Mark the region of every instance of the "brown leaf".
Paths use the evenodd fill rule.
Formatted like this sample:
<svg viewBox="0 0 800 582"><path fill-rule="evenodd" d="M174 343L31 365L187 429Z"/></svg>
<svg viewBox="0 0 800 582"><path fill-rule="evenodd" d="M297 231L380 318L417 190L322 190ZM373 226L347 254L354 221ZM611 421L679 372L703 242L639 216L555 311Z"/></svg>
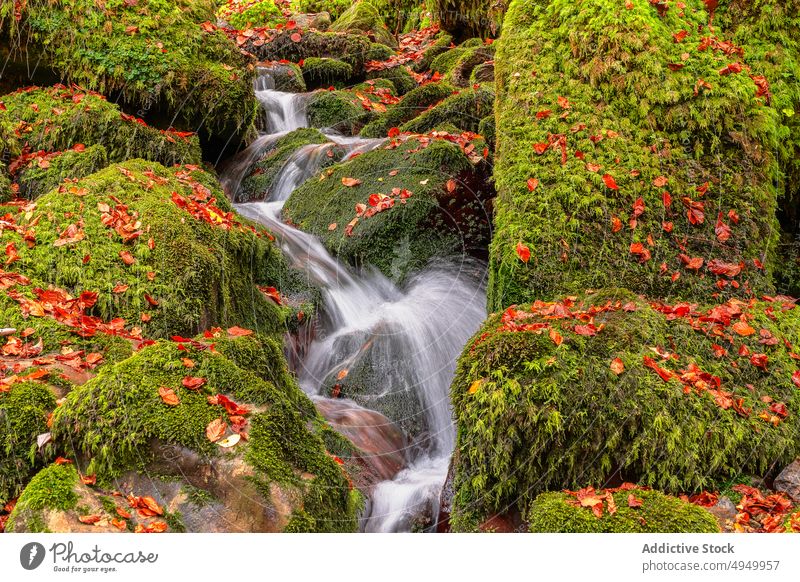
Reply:
<svg viewBox="0 0 800 582"><path fill-rule="evenodd" d="M209 423L206 428L206 435L209 441L216 442L222 438L228 428L226 423L221 418L217 418Z"/></svg>
<svg viewBox="0 0 800 582"><path fill-rule="evenodd" d="M172 388L162 386L159 389L159 395L164 403L170 406L176 406L180 404L180 400Z"/></svg>

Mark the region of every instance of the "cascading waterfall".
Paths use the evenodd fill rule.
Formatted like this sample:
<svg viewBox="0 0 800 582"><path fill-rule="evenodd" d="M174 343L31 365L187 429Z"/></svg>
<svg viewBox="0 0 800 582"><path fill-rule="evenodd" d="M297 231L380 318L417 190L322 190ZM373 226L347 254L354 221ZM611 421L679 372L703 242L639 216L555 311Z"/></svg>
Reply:
<svg viewBox="0 0 800 582"><path fill-rule="evenodd" d="M281 211L286 198L303 182L318 173L331 147L343 147L349 157L377 147L383 142L328 134L329 143L304 146L289 158L270 188L267 201L235 205L240 213L265 225L276 235L289 262L304 272L323 291L323 333L312 344L298 372L301 387L314 397L320 408L347 418L347 401L326 399L320 393L327 378L367 357L382 386L374 387L375 393L398 392L418 402L424 430L414 436L414 446L406 450L407 467L390 480L377 484L372 492L368 514L361 523L365 532L410 531L416 518L427 515L437 520L439 494L444 483L455 438L449 399L449 387L460 351L485 318L485 292L483 286L483 269L471 263L434 265L410 278L402 289L373 268L355 273L332 257L317 238L282 222ZM225 168L222 183L232 200L243 178L264 151L285 133L307 125L303 109L306 96L274 92L267 73L261 72L255 92L267 115L267 131ZM351 412L364 411L353 402Z"/></svg>

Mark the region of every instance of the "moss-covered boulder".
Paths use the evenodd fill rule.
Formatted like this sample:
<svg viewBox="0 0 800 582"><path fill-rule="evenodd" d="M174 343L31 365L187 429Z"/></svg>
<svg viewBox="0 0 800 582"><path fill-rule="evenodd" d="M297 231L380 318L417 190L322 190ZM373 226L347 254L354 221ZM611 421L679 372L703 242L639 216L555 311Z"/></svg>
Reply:
<svg viewBox="0 0 800 582"><path fill-rule="evenodd" d="M374 115L373 111L365 108L361 101L353 92L343 91L329 91L321 90L309 95L306 105L306 111L309 125L314 128L329 129L347 135L357 135L367 123L373 119Z"/></svg>
<svg viewBox="0 0 800 582"><path fill-rule="evenodd" d="M291 7L298 12L305 13L320 13L325 12L329 14L332 19L339 18L352 4L352 0L291 0Z"/></svg>
<svg viewBox="0 0 800 582"><path fill-rule="evenodd" d="M327 248L344 260L356 264L369 264L398 281L410 273L423 267L434 257L479 254L487 236L487 202L492 195L491 187L486 184L486 169L480 156L481 145L470 144L460 136L445 133L432 136L399 136L392 142L329 169L318 179L311 179L293 193L284 207L285 216L301 228L320 237ZM464 148L470 148L470 155L465 154Z"/></svg>
<svg viewBox="0 0 800 582"><path fill-rule="evenodd" d="M283 62L281 63L270 63L268 66L260 67L256 70L259 76L256 82L256 90L270 89L282 92L297 93L303 93L307 91L307 87L304 79L303 72L300 66L294 63Z"/></svg>
<svg viewBox="0 0 800 582"><path fill-rule="evenodd" d="M47 423L48 416L56 406L56 400L53 394L45 385L32 381L12 385L9 390L0 390L0 457L0 504L4 504L17 496L36 468L40 467L44 459L37 444L37 436L48 432Z"/></svg>
<svg viewBox="0 0 800 582"><path fill-rule="evenodd" d="M24 166L18 167L16 181L18 185L17 196L27 198L32 200L53 189L66 180L75 180L83 178L107 166L108 162L107 150L104 146L98 144L86 148L80 147L50 154L43 152L30 158Z"/></svg>
<svg viewBox="0 0 800 582"><path fill-rule="evenodd" d="M799 370L794 351L800 340L799 311L791 300L780 297L746 303L735 300L708 308L682 302L672 305L642 299L627 291L613 289L551 303L542 302L510 308L492 316L467 345L460 360L451 393L458 429L454 519L468 529L503 508L516 506L524 512L537 493L621 478L674 493L709 490L738 475L763 474L774 464L782 467L800 451L795 435L800 414Z"/></svg>
<svg viewBox="0 0 800 582"><path fill-rule="evenodd" d="M742 46L727 44L708 33L709 15L702 0L687 2L685 9L660 10L647 0L634 0L630 9L620 10L613 2L577 3L561 0L550 2L514 2L508 12L497 56L498 123L496 228L491 250L489 301L493 310L521 302L605 286L623 286L654 297L709 298L715 293L725 297L770 292L778 227L775 216L780 171L776 151L784 131L780 113L772 105L762 75L771 71L762 52L753 48L765 37L755 36ZM533 252L527 264L516 254L520 244Z"/></svg>
<svg viewBox="0 0 800 582"><path fill-rule="evenodd" d="M315 129L303 128L290 133L276 140L263 150L263 154L251 167L234 194L236 202L249 202L267 199L279 173L288 161L302 148L310 145L331 143L321 132ZM323 167L334 163L342 157L341 149L331 144L331 157L325 156Z"/></svg>
<svg viewBox="0 0 800 582"><path fill-rule="evenodd" d="M100 94L75 87L57 85L52 87L31 87L0 97L0 157L17 158L23 154L40 151L50 153L97 145L102 145L110 162L118 162L133 158L142 158L168 165L181 164L199 164L202 159L198 139L195 135L156 129L147 125L137 118L126 114Z"/></svg>
<svg viewBox="0 0 800 582"><path fill-rule="evenodd" d="M486 46L480 44L476 47L471 47L463 54L457 60L449 72L448 78L456 87L467 87L473 85L472 75L476 68L486 65L491 67L494 58L495 50L493 45Z"/></svg>
<svg viewBox="0 0 800 582"><path fill-rule="evenodd" d="M657 491L630 487L622 487L618 489L596 491L592 488L571 493L544 493L536 498L528 511L527 518L530 531L536 533L719 533L719 527L713 515L703 508ZM599 518L592 509L599 505Z"/></svg>
<svg viewBox="0 0 800 582"><path fill-rule="evenodd" d="M424 112L429 108L439 103L452 95L454 88L446 82L439 82L423 85L406 94L398 103L388 107L386 112L382 113L373 121L363 128L361 135L365 137L374 138L386 137L391 128L398 127L410 121Z"/></svg>
<svg viewBox="0 0 800 582"><path fill-rule="evenodd" d="M54 512L68 512L76 508L79 498L76 491L80 483L78 473L72 464L53 464L36 474L27 486L17 502L6 525L6 531L20 533L44 533L54 531L49 528L49 515Z"/></svg>
<svg viewBox="0 0 800 582"><path fill-rule="evenodd" d="M106 3L101 9L91 0L54 3L44 0L31 0L21 5L20 20L16 19L15 1L3 0L0 12L0 35L11 47L10 60L39 62L55 71L59 77L105 94L119 94L125 102L155 117L157 113L164 113L177 125L214 138L226 139L233 135L241 136L252 128L257 106L252 91L252 73L236 46L224 33L211 26L202 27L201 23L214 20L215 3L211 1L166 0L147 3L120 2Z"/></svg>
<svg viewBox="0 0 800 582"><path fill-rule="evenodd" d="M350 489L346 474L327 451L323 439L324 422L287 372L279 341L249 336L229 339L220 331L221 337L204 336L195 341L161 342L143 349L134 356L102 371L95 379L72 391L54 415L52 432L57 441L73 444L76 457L91 460L85 471L96 475L101 484L129 469L158 473L171 467L159 454L172 446L192 451L202 465L237 467L237 471L228 473L228 480L251 484L262 499L262 512L273 520L273 530L294 530L300 520L306 529L317 531L351 531L355 529L358 494ZM180 466L170 469L181 475Z"/></svg>
<svg viewBox="0 0 800 582"><path fill-rule="evenodd" d="M371 71L366 74L367 79L376 79L381 78L390 80L395 87L398 95L404 95L418 86L416 81L406 66L396 66L387 69Z"/></svg>
<svg viewBox="0 0 800 582"><path fill-rule="evenodd" d="M446 52L453 46L453 37L449 34L445 32L441 32L437 36L435 40L424 50L422 56L413 65L413 70L419 74L432 69L432 63L437 57Z"/></svg>
<svg viewBox="0 0 800 582"><path fill-rule="evenodd" d="M481 121L493 112L495 96L493 91L489 88L481 86L477 88L463 90L450 96L400 127L401 131L416 133L425 133L447 124L451 124L463 131L479 133Z"/></svg>
<svg viewBox="0 0 800 582"><path fill-rule="evenodd" d="M353 76L353 69L350 64L338 59L327 58L310 57L303 62L302 71L304 81L306 86L310 89L334 87L341 88L347 87Z"/></svg>
<svg viewBox="0 0 800 582"><path fill-rule="evenodd" d="M370 39L362 34L337 33L333 32L321 32L310 30L303 31L300 39L292 39L294 33L289 30L279 30L271 32L269 42L263 42L261 38L255 35L242 47L257 56L260 60L271 61L287 60L295 63L311 58L328 58L341 60L351 66L355 75L363 75L366 58L370 51L371 43Z"/></svg>
<svg viewBox="0 0 800 582"><path fill-rule="evenodd" d="M3 284L8 289L0 295L0 306L6 326L21 329L48 325L85 336L160 337L194 332L212 325L242 325L269 332L283 329L284 310L258 290L256 285L279 286L285 264L269 233L238 220L214 178L193 166L178 166L168 169L154 162L135 160L115 165L77 181L66 183L39 198L33 206L16 206L5 219L11 226L2 232L2 245L12 245L15 256L10 269L25 276ZM45 350L57 349L63 337L56 333L43 336Z"/></svg>
<svg viewBox="0 0 800 582"><path fill-rule="evenodd" d="M360 32L365 34L375 42L391 47L397 47L397 41L388 30L380 13L370 0L357 0L354 4L338 17L335 22L331 25L330 30L336 32Z"/></svg>

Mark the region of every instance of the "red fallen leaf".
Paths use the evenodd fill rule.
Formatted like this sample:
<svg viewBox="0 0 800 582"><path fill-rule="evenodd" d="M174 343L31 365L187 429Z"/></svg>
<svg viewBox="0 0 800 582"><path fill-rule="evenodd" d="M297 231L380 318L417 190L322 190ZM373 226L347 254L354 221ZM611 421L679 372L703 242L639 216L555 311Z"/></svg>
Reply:
<svg viewBox="0 0 800 582"><path fill-rule="evenodd" d="M539 156L543 154L550 148L551 144L549 143L536 143L532 145L534 150Z"/></svg>
<svg viewBox="0 0 800 582"><path fill-rule="evenodd" d="M295 43L299 43L302 39L302 35L299 33L293 33L290 37L291 41Z"/></svg>
<svg viewBox="0 0 800 582"><path fill-rule="evenodd" d="M739 356L745 357L750 355L750 353L749 349L746 345L742 344L738 350L737 352Z"/></svg>
<svg viewBox="0 0 800 582"><path fill-rule="evenodd" d="M129 251L123 250L119 252L120 259L121 258L125 265L132 265L136 263L136 259L131 255Z"/></svg>
<svg viewBox="0 0 800 582"><path fill-rule="evenodd" d="M682 30L672 35L675 43L679 43L683 41L686 37L688 35L688 31L686 30Z"/></svg>
<svg viewBox="0 0 800 582"><path fill-rule="evenodd" d="M648 356L644 356L643 361L644 365L654 371L660 376L663 381L667 382L675 376L675 373L660 367L656 363L653 359Z"/></svg>
<svg viewBox="0 0 800 582"><path fill-rule="evenodd" d="M642 215L645 210L645 204L642 197L639 197L635 202L633 206L633 216L638 217Z"/></svg>
<svg viewBox="0 0 800 582"><path fill-rule="evenodd" d="M516 253L521 261L527 264L529 261L531 256L531 252L528 246L527 246L521 242L519 242L516 247Z"/></svg>
<svg viewBox="0 0 800 582"><path fill-rule="evenodd" d="M753 354L750 359L750 361L754 366L766 371L767 366L768 362L768 356L765 354Z"/></svg>
<svg viewBox="0 0 800 582"><path fill-rule="evenodd" d="M82 260L82 264L86 265L87 264L91 261L91 256L88 254L84 256Z"/></svg>
<svg viewBox="0 0 800 582"><path fill-rule="evenodd" d="M598 164L588 163L586 165L586 169L591 172L598 172L602 167L602 166Z"/></svg>
<svg viewBox="0 0 800 582"><path fill-rule="evenodd" d="M651 259L651 254L649 250L640 242L630 244L630 253L635 255L639 257L641 262L643 263Z"/></svg>
<svg viewBox="0 0 800 582"><path fill-rule="evenodd" d="M800 370L796 370L793 374L791 379L797 388L800 388Z"/></svg>
<svg viewBox="0 0 800 582"><path fill-rule="evenodd" d="M81 480L83 484L88 485L92 485L96 484L96 475L92 474L94 475L89 475L81 476Z"/></svg>
<svg viewBox="0 0 800 582"><path fill-rule="evenodd" d="M128 285L124 284L117 284L112 290L113 293L118 294L124 293L129 287Z"/></svg>
<svg viewBox="0 0 800 582"><path fill-rule="evenodd" d="M617 191L619 190L619 188L613 177L609 174L605 174L602 178L607 188Z"/></svg>
<svg viewBox="0 0 800 582"><path fill-rule="evenodd" d="M620 231L621 230L623 225L621 220L616 216L612 216L612 232L616 233Z"/></svg>
<svg viewBox="0 0 800 582"><path fill-rule="evenodd" d="M662 176L657 176L653 181L653 185L658 188L662 188L663 187L668 183L668 179L666 177Z"/></svg>
<svg viewBox="0 0 800 582"><path fill-rule="evenodd" d="M637 498L634 494L629 494L627 501L628 507L633 508L641 508L643 504L642 500Z"/></svg>
<svg viewBox="0 0 800 582"><path fill-rule="evenodd" d="M140 510L145 509L152 513L156 515L163 515L163 510L160 505L156 502L154 498L146 496L137 498L137 508Z"/></svg>
<svg viewBox="0 0 800 582"><path fill-rule="evenodd" d="M593 324L587 324L585 325L576 325L574 328L574 332L579 335L584 336L590 337L597 336L598 332L602 330L602 326L597 327Z"/></svg>
<svg viewBox="0 0 800 582"><path fill-rule="evenodd" d="M192 390L198 389L206 383L206 378L187 376L182 379L182 385L186 388Z"/></svg>
<svg viewBox="0 0 800 582"><path fill-rule="evenodd" d="M170 406L176 406L180 404L180 399L172 389L168 387L162 386L159 389L159 395L164 403Z"/></svg>
<svg viewBox="0 0 800 582"><path fill-rule="evenodd" d="M228 334L233 337L237 337L248 336L253 335L253 331L248 329L242 328L238 326L234 326L226 330Z"/></svg>
<svg viewBox="0 0 800 582"><path fill-rule="evenodd" d="M449 180L448 180L446 184L446 188L449 193L453 193L456 189L457 185L455 180L451 179Z"/></svg>
<svg viewBox="0 0 800 582"><path fill-rule="evenodd" d="M785 404L781 402L777 402L770 405L769 409L775 414L782 418L786 418L788 415L788 411Z"/></svg>
<svg viewBox="0 0 800 582"><path fill-rule="evenodd" d="M531 178L527 180L527 185L528 189L532 192L536 190L538 186L539 182L539 180L535 178Z"/></svg>
<svg viewBox="0 0 800 582"><path fill-rule="evenodd" d="M549 332L549 336L551 340L556 346L560 346L563 342L563 338L560 333L558 333L555 329L551 328L550 328Z"/></svg>
<svg viewBox="0 0 800 582"><path fill-rule="evenodd" d="M101 520L102 516L98 514L89 515L79 516L78 520L82 523L90 525L95 524Z"/></svg>
<svg viewBox="0 0 800 582"><path fill-rule="evenodd" d="M679 258L684 265L687 270L699 271L702 267L704 263L704 259L701 257L690 257L684 254L679 254Z"/></svg>
<svg viewBox="0 0 800 582"><path fill-rule="evenodd" d="M54 460L54 464L59 465L67 464L71 464L73 462L72 461L63 457L59 456Z"/></svg>
<svg viewBox="0 0 800 582"><path fill-rule="evenodd" d="M723 213L719 212L715 228L715 232L716 236L719 241L724 243L729 239L731 235L731 231L730 227L723 222Z"/></svg>
<svg viewBox="0 0 800 582"><path fill-rule="evenodd" d="M159 302L149 295L150 294L145 293L144 296L145 299L151 306L156 307L159 305Z"/></svg>
<svg viewBox="0 0 800 582"><path fill-rule="evenodd" d="M354 178L348 177L342 177L341 182L344 186L349 187L354 187L360 185L362 182L359 180Z"/></svg>
<svg viewBox="0 0 800 582"><path fill-rule="evenodd" d="M701 493L694 495L689 498L689 502L696 505L704 507L713 507L718 503L719 499L719 495L717 493L713 493L706 491L701 492Z"/></svg>
<svg viewBox="0 0 800 582"><path fill-rule="evenodd" d="M724 275L732 278L741 273L743 266L742 264L736 264L726 263L718 259L710 260L707 267L713 274L720 275Z"/></svg>
<svg viewBox="0 0 800 582"><path fill-rule="evenodd" d="M625 368L623 361L619 357L612 360L610 367L611 371L618 376L624 372Z"/></svg>
<svg viewBox="0 0 800 582"><path fill-rule="evenodd" d="M742 336L749 336L754 334L756 330L746 323L745 321L739 320L732 327L733 331Z"/></svg>
<svg viewBox="0 0 800 582"><path fill-rule="evenodd" d="M125 519L127 519L131 518L131 513L124 509L119 507L115 508L117 514L121 517Z"/></svg>
<svg viewBox="0 0 800 582"><path fill-rule="evenodd" d="M543 119L547 118L551 115L552 111L550 110L541 110L536 113L536 118L539 119Z"/></svg>
<svg viewBox="0 0 800 582"><path fill-rule="evenodd" d="M724 76L741 72L743 68L740 62L735 62L730 64L723 68L719 71L719 75Z"/></svg>
<svg viewBox="0 0 800 582"><path fill-rule="evenodd" d="M221 439L224 434L228 428L226 423L221 418L217 418L209 423L206 428L206 435L207 439L211 442L216 442Z"/></svg>
<svg viewBox="0 0 800 582"><path fill-rule="evenodd" d="M275 302L276 304L281 305L282 301L280 294L275 287L261 287L261 286L257 288L266 296Z"/></svg>
<svg viewBox="0 0 800 582"><path fill-rule="evenodd" d="M392 127L388 132L388 137L390 138L394 138L400 135L400 129L397 127Z"/></svg>
<svg viewBox="0 0 800 582"><path fill-rule="evenodd" d="M718 358L725 357L723 356L727 355L727 350L721 346L716 344L712 344L712 349L714 353L714 355Z"/></svg>

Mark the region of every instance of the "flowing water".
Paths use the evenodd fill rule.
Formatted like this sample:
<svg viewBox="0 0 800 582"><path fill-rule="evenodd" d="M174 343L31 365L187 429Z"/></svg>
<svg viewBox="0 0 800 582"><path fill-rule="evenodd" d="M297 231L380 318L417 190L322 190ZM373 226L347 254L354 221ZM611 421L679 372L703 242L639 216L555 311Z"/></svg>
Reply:
<svg viewBox="0 0 800 582"><path fill-rule="evenodd" d="M285 224L280 217L284 203L296 188L319 172L331 147L342 147L348 157L380 146L383 140L370 140L327 134L330 143L302 147L289 158L268 191L266 201L235 205L240 213L265 225L277 237L288 260L323 291L321 328L297 371L300 385L312 397L323 414L334 427L357 443L369 455L374 455L377 474L393 477L374 485L362 527L367 532L410 531L418 518L437 519L440 495L455 442L455 434L449 400L449 387L460 351L485 318L484 269L468 262L436 264L410 278L401 288L373 268L355 272L332 257L316 237ZM231 199L255 162L285 133L307 125L304 110L305 96L273 91L267 74L260 75L255 92L266 114L266 132L226 166L221 181ZM366 399L398 394L409 402L414 418L401 419L421 428L404 440L396 427L382 415L348 400L326 398L321 394L331 377L344 370L369 365L377 380Z"/></svg>

